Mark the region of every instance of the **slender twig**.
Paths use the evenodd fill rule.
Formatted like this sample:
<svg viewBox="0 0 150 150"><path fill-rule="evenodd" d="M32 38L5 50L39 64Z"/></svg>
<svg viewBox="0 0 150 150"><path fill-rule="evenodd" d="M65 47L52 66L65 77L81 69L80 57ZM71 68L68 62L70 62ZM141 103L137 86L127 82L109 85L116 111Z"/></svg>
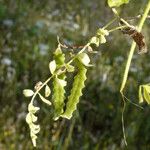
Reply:
<svg viewBox="0 0 150 150"><path fill-rule="evenodd" d="M143 107L133 102L124 95L122 96L130 103L141 109L145 109Z"/></svg>
<svg viewBox="0 0 150 150"><path fill-rule="evenodd" d="M57 36L57 40L60 46L64 48L68 48L66 45L61 43L60 40L59 36Z"/></svg>
<svg viewBox="0 0 150 150"><path fill-rule="evenodd" d="M133 55L136 47L136 43L133 41L131 46L127 61L126 66L124 73L123 78L121 85L120 91L122 98L123 102L122 117L122 127L124 139L126 146L127 144L125 132L124 123L124 116L123 118L126 104L124 98L125 98L123 92L124 89L127 81L129 71ZM144 13L139 23L137 31L138 29L139 33L141 31L145 21L148 15L150 8L150 0L149 0L147 5L146 6Z"/></svg>
<svg viewBox="0 0 150 150"><path fill-rule="evenodd" d="M127 79L128 75L131 62L133 55L136 45L137 44L133 41L131 46L128 58L126 65L125 71L123 77L122 84L121 85L120 92L123 92L123 90L125 86ZM146 4L146 8L143 15L141 19L137 30L140 32L148 15L150 8L150 0L149 0L147 6Z"/></svg>
<svg viewBox="0 0 150 150"><path fill-rule="evenodd" d="M36 91L33 96L31 100L31 103L33 103L34 99L41 89L52 79L53 75L47 79Z"/></svg>
<svg viewBox="0 0 150 150"><path fill-rule="evenodd" d="M130 21L141 18L143 15L139 14L139 15L132 17L128 17L126 18L129 22ZM149 14L146 18L146 19L150 19L150 15Z"/></svg>
<svg viewBox="0 0 150 150"><path fill-rule="evenodd" d="M88 46L90 46L90 43L88 43L77 53L79 54L83 53L85 51Z"/></svg>
<svg viewBox="0 0 150 150"><path fill-rule="evenodd" d="M103 28L104 29L105 29L113 23L114 23L114 20L115 22L117 18L114 18L114 19L107 23Z"/></svg>
<svg viewBox="0 0 150 150"><path fill-rule="evenodd" d="M122 123L122 130L125 144L127 147L127 143L125 131L124 118L124 114L126 106L126 103L122 92L121 94L123 102L122 113L121 117Z"/></svg>
<svg viewBox="0 0 150 150"><path fill-rule="evenodd" d="M114 31L128 27L129 26L126 25L122 26L116 27L110 30L109 29L109 33Z"/></svg>

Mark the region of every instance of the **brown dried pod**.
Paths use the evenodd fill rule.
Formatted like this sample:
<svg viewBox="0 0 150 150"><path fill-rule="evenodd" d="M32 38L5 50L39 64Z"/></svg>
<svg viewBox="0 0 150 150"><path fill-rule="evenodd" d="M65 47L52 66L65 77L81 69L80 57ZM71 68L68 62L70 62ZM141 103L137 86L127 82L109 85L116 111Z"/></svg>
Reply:
<svg viewBox="0 0 150 150"><path fill-rule="evenodd" d="M127 34L131 37L132 37L134 41L135 41L138 46L139 49L138 54L142 54L147 52L147 45L146 45L144 36L140 31L139 33L133 25L133 27L131 26L129 27L127 27L121 30L123 34Z"/></svg>

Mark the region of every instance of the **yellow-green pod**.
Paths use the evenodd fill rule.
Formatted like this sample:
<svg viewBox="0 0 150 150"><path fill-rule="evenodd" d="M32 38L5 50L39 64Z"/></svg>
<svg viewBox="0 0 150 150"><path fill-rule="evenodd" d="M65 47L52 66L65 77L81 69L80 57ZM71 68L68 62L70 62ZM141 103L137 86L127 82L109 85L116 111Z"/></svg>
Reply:
<svg viewBox="0 0 150 150"><path fill-rule="evenodd" d="M82 90L85 86L84 81L85 83L86 78L86 74L87 70L84 65L80 62L78 60L77 64L78 70L77 74L74 78L74 80L70 95L69 94L68 100L66 105L66 109L64 113L60 116L68 119L70 119L71 118L74 111L76 110L78 102L79 102L79 99L82 95Z"/></svg>
<svg viewBox="0 0 150 150"><path fill-rule="evenodd" d="M54 119L57 120L63 112L64 104L65 106L64 102L65 96L65 91L64 87L66 86L66 82L65 80L66 76L64 72L63 74L59 75L57 75L57 73L53 79L53 91L52 100L54 108ZM60 47L58 45L58 47L54 53L54 59L56 63L56 68L58 69L63 65L65 64L65 56L62 51Z"/></svg>
<svg viewBox="0 0 150 150"><path fill-rule="evenodd" d="M65 80L57 78L56 76L53 81L53 95L52 100L53 98L54 113L54 120L57 120L64 111L63 110L65 103L64 105L65 93L65 89L64 89L66 82Z"/></svg>

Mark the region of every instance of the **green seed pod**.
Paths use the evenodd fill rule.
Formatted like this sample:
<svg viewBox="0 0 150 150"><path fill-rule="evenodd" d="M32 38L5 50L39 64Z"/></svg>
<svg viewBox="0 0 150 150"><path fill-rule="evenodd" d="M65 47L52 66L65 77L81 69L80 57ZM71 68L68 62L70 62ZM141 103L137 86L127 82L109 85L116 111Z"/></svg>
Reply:
<svg viewBox="0 0 150 150"><path fill-rule="evenodd" d="M70 95L69 94L67 105L66 103L66 108L65 112L60 116L68 119L70 119L71 118L73 113L76 109L77 105L79 101L79 99L82 95L82 90L85 86L84 81L85 83L86 78L86 74L87 70L83 64L81 62L77 61L78 72L77 74L74 78L74 80Z"/></svg>
<svg viewBox="0 0 150 150"><path fill-rule="evenodd" d="M66 84L66 81L62 79L60 79L56 77L55 77L53 81L53 97L52 95L53 99L54 113L54 120L57 120L63 112L64 103L65 95L65 90L64 88Z"/></svg>
<svg viewBox="0 0 150 150"><path fill-rule="evenodd" d="M65 91L64 87L66 86L66 82L65 80L66 76L64 72L63 74L59 75L55 75L53 82L53 95L52 95L54 110L54 120L57 120L63 112L63 108L65 104L64 103L65 95ZM65 64L65 55L62 51L59 45L58 47L54 53L54 59L56 63L56 67L57 69L61 66Z"/></svg>

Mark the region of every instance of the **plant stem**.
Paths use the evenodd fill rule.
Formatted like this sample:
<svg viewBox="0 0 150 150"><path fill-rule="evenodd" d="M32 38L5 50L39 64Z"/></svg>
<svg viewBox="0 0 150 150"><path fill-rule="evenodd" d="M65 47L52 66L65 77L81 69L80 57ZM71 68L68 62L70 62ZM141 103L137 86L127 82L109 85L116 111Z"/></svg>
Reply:
<svg viewBox="0 0 150 150"><path fill-rule="evenodd" d="M127 145L126 137L125 133L124 120L124 116L123 118L126 104L124 97L125 97L123 93L123 91L125 87L127 81L129 70L131 63L132 58L136 47L136 43L133 41L131 46L127 61L126 66L124 73L123 78L121 85L120 91L122 98L123 102L122 115L122 127L124 139L125 145ZM139 32L141 31L145 21L147 17L150 10L150 0L149 0L147 4L143 15L140 21L138 26L138 30Z"/></svg>
<svg viewBox="0 0 150 150"><path fill-rule="evenodd" d="M132 43L128 57L128 59L126 65L125 71L123 77L122 83L121 86L120 91L122 94L127 81L129 70L131 63L131 62L133 55L136 45L137 44L133 41ZM145 21L147 17L150 10L150 0L149 0L147 5L146 6L144 13L139 23L138 28L139 33L141 31Z"/></svg>
<svg viewBox="0 0 150 150"><path fill-rule="evenodd" d="M103 28L104 29L105 29L113 23L117 18L114 18L114 19L107 23Z"/></svg>
<svg viewBox="0 0 150 150"><path fill-rule="evenodd" d="M122 93L123 90L127 81L128 74L131 62L133 55L136 45L137 44L133 41L132 43L128 57L128 59L126 65L125 71L123 77L122 84L121 85L120 92Z"/></svg>
<svg viewBox="0 0 150 150"><path fill-rule="evenodd" d="M33 103L34 99L41 89L52 79L54 75L53 75L47 79L40 87L34 94L31 100L31 103ZM86 49L90 44L91 43L87 43L81 50L82 51L79 51L77 55L85 51ZM73 62L73 60L77 57L75 57L72 59L67 63L68 65ZM66 69L65 67L65 69L64 72Z"/></svg>
<svg viewBox="0 0 150 150"><path fill-rule="evenodd" d="M89 45L90 46L91 43L88 42L78 53L77 55L83 53L86 49Z"/></svg>
<svg viewBox="0 0 150 150"><path fill-rule="evenodd" d="M90 47L90 43L88 42L76 55L76 56L75 56L67 63L68 65L72 63L75 59L77 56L77 55L78 55L84 52L89 45Z"/></svg>
<svg viewBox="0 0 150 150"><path fill-rule="evenodd" d="M109 29L109 33L114 31L128 27L129 26L126 25L122 26L116 27L110 30Z"/></svg>
<svg viewBox="0 0 150 150"><path fill-rule="evenodd" d="M138 31L140 32L141 31L145 21L147 17L150 10L150 0L149 0L147 6L141 19L138 27Z"/></svg>
<svg viewBox="0 0 150 150"><path fill-rule="evenodd" d="M132 27L129 23L122 18L120 18L120 22L121 21L126 25L129 27Z"/></svg>

